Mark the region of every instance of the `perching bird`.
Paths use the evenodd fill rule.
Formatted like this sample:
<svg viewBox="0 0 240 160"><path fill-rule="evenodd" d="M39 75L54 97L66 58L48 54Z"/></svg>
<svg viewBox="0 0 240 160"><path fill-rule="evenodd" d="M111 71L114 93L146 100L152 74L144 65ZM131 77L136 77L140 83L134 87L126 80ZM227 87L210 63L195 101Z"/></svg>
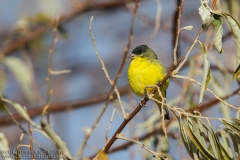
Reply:
<svg viewBox="0 0 240 160"><path fill-rule="evenodd" d="M132 59L131 60L128 70L128 79L131 87L133 91L136 95L140 97L144 97L145 96L145 87L157 84L158 82L164 78L167 73L166 69L161 62L157 59L157 55L155 54L153 50L146 45L141 45L132 50L132 54L128 57ZM161 93L163 97L166 97L166 88L167 90L169 84L169 80L168 80L163 83L163 84L161 88ZM153 97L161 102L162 102L162 99L158 92L159 91L156 91ZM169 120L170 118L169 113L167 108L165 108L166 112L164 119L165 119ZM156 102L159 108L161 114L161 108L162 104ZM151 88L147 88L146 90L148 93L152 90Z"/></svg>

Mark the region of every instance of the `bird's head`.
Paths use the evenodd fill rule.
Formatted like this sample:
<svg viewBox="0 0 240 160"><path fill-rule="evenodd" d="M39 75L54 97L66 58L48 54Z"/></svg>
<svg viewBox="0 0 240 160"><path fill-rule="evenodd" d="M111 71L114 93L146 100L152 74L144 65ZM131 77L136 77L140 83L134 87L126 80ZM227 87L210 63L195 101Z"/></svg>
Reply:
<svg viewBox="0 0 240 160"><path fill-rule="evenodd" d="M153 50L146 45L140 45L133 49L132 53L129 57L129 58L134 59L138 57L150 59L157 59L157 56Z"/></svg>

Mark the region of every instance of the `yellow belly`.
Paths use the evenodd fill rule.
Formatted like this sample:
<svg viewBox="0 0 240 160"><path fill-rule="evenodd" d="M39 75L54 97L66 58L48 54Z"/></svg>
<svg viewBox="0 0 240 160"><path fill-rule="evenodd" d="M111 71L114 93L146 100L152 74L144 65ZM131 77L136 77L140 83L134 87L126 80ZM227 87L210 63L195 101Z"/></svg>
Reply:
<svg viewBox="0 0 240 160"><path fill-rule="evenodd" d="M128 79L131 87L134 93L139 96L142 97L144 96L144 90L146 86L152 85L156 84L159 80L163 79L167 72L165 68L161 62L156 59L152 60L149 60L145 58L138 57L134 59L130 62L130 63L128 71ZM169 84L169 83L168 79L164 84L161 90L164 95L165 91L167 88ZM147 89L149 93L149 91L152 89Z"/></svg>

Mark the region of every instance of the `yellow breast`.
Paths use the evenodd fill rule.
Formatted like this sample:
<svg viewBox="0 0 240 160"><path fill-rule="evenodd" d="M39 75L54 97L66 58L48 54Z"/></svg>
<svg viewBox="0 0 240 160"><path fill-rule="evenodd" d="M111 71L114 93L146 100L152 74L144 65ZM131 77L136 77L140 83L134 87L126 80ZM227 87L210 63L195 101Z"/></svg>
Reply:
<svg viewBox="0 0 240 160"><path fill-rule="evenodd" d="M160 80L167 74L167 72L165 68L161 62L156 59L150 60L146 59L148 58L137 57L131 61L128 70L128 79L131 87L134 93L139 96L142 97L144 96L144 90L146 86L155 84ZM164 84L162 89L161 90L163 93L166 90L169 84L169 81L166 81ZM148 89L149 92L152 89Z"/></svg>

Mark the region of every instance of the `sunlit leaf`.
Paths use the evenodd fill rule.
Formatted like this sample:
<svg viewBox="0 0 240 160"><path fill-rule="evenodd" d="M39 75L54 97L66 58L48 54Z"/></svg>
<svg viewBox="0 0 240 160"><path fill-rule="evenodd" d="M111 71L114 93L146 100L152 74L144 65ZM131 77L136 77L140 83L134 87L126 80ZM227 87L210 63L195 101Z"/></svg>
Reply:
<svg viewBox="0 0 240 160"><path fill-rule="evenodd" d="M213 152L215 157L220 160L221 160L223 156L222 156L221 152L221 148L220 143L219 143L217 138L212 128L204 124L203 125L207 132L208 136L208 138L210 142L212 149Z"/></svg>
<svg viewBox="0 0 240 160"><path fill-rule="evenodd" d="M6 76L4 71L2 67L0 65L0 92L1 94L4 90L6 83Z"/></svg>
<svg viewBox="0 0 240 160"><path fill-rule="evenodd" d="M226 88L225 90L214 76L211 80L210 84L214 92L217 96L222 97L226 95ZM221 114L222 112L223 117L228 118L230 117L230 108L225 106L223 103L219 103L219 107Z"/></svg>
<svg viewBox="0 0 240 160"><path fill-rule="evenodd" d="M41 121L42 130L46 132L46 133L54 142L59 150L61 150L65 156L66 159L72 159L71 153L70 153L68 148L67 148L66 144L55 132L45 120L43 116L40 121Z"/></svg>
<svg viewBox="0 0 240 160"><path fill-rule="evenodd" d="M210 73L210 65L206 52L206 48L203 43L202 44L199 40L199 42L201 45L203 52L204 52L203 57L204 61L204 65L203 76L201 89L199 97L199 104L201 104L205 90L206 90L209 82L211 78Z"/></svg>
<svg viewBox="0 0 240 160"><path fill-rule="evenodd" d="M190 126L189 120L187 124L189 130L190 136L190 137L192 141L200 152L210 159L214 159L213 160L215 159L211 152L206 148L203 146L194 133Z"/></svg>
<svg viewBox="0 0 240 160"><path fill-rule="evenodd" d="M0 133L0 153L7 153L8 150L9 152L9 145L6 137L1 131ZM11 160L10 156L8 159L7 157L3 160Z"/></svg>
<svg viewBox="0 0 240 160"><path fill-rule="evenodd" d="M14 57L6 57L3 62L6 66L12 73L16 79L19 84L19 85L30 102L34 102L34 95L32 89L32 84L33 78L31 73L29 69L26 64L20 58Z"/></svg>
<svg viewBox="0 0 240 160"><path fill-rule="evenodd" d="M225 125L230 136L231 137L234 148L235 153L235 157L238 157L240 154L239 155L240 151L240 128L238 124L238 122L236 125L236 121L234 118L234 122L233 122L229 120L222 120L223 124Z"/></svg>
<svg viewBox="0 0 240 160"><path fill-rule="evenodd" d="M178 121L179 125L179 127L181 138L185 147L185 148L190 156L191 156L192 159L193 157L193 152L191 147L191 143L186 131L184 127L184 125L182 121L177 115L175 112L173 112Z"/></svg>
<svg viewBox="0 0 240 160"><path fill-rule="evenodd" d="M233 159L233 157L232 153L229 139L225 130L220 130L219 133L220 137L218 137L222 139L222 142L220 142L222 151L225 155L225 159L229 159L229 160Z"/></svg>
<svg viewBox="0 0 240 160"><path fill-rule="evenodd" d="M240 139L240 136L238 135L233 131L231 129L227 129L227 133L228 132L233 144L234 151L234 155L236 159L237 158L240 152L240 147L238 146L239 144L238 143L238 139Z"/></svg>
<svg viewBox="0 0 240 160"><path fill-rule="evenodd" d="M169 138L165 136L160 136L160 141L161 142L160 145L161 143L160 148L161 153L168 153L169 149Z"/></svg>
<svg viewBox="0 0 240 160"><path fill-rule="evenodd" d="M33 126L39 128L37 124L33 121L32 120L25 109L19 104L17 103L15 103L7 99L3 98L2 97L2 101L3 101L12 105L15 110L17 111L20 116Z"/></svg>
<svg viewBox="0 0 240 160"><path fill-rule="evenodd" d="M210 25L213 23L214 19L212 15L211 9L206 2L202 1L202 3L200 7L199 8L199 13L201 17L203 23L202 27L204 31L207 31Z"/></svg>
<svg viewBox="0 0 240 160"><path fill-rule="evenodd" d="M183 29L193 31L194 27L193 29L193 26L186 26L180 29Z"/></svg>
<svg viewBox="0 0 240 160"><path fill-rule="evenodd" d="M214 40L214 45L218 52L221 53L223 52L222 47L222 40L223 30L222 23L223 25L222 16L220 15L214 14L214 20L213 22L215 29L216 34Z"/></svg>
<svg viewBox="0 0 240 160"><path fill-rule="evenodd" d="M236 68L237 68L234 73L233 78L235 79L239 77L240 71L239 67L240 65L240 27L238 23L231 15L224 13L223 14L227 20L229 24L234 36L234 40L236 45L237 54L236 63Z"/></svg>

